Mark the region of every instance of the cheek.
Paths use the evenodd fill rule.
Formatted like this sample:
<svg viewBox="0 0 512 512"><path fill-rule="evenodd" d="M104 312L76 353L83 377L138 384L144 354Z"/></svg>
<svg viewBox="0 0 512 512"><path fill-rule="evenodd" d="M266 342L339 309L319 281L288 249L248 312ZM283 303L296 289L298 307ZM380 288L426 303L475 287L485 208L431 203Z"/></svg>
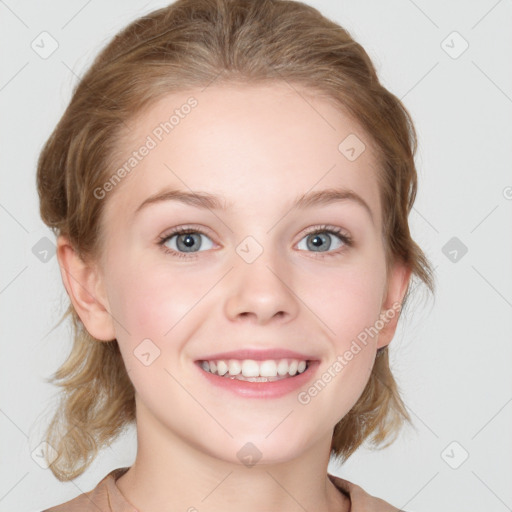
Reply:
<svg viewBox="0 0 512 512"><path fill-rule="evenodd" d="M196 272L183 272L171 271L168 265L151 262L145 263L139 260L136 264L125 264L124 269L120 266L110 274L109 287L109 301L112 314L119 324L116 328L119 342L136 346L144 339L148 338L154 340L159 346L170 337L169 332L190 314L202 296L206 294L214 281L214 276L206 276Z"/></svg>
<svg viewBox="0 0 512 512"><path fill-rule="evenodd" d="M112 315L115 319L117 340L128 374L138 393L144 396L152 396L155 389L166 389L174 383L167 370L173 372L172 367L178 358L182 344L187 341L182 329L187 329L188 319L194 317L194 307L207 290L205 282L193 273L173 272L158 265L144 265L140 260L137 264L121 266L110 274L110 292L109 297Z"/></svg>
<svg viewBox="0 0 512 512"><path fill-rule="evenodd" d="M376 259L370 265L353 265L338 269L338 271L331 269L317 273L313 282L303 282L304 295L308 297L307 302L327 327L331 337L341 349L367 327L373 326L378 319L381 311L382 299L385 287L385 264Z"/></svg>
<svg viewBox="0 0 512 512"><path fill-rule="evenodd" d="M331 421L335 424L352 408L359 398L368 382L374 365L378 334L375 327L381 311L382 295L385 284L382 273L384 270L377 264L373 269L368 267L355 268L345 271L340 271L336 278L332 274L323 276L319 275L314 288L310 284L303 288L309 293L305 301L317 315L328 337L329 347L325 352L327 356L317 382L300 397L300 403L308 403L313 400L319 408L331 411Z"/></svg>

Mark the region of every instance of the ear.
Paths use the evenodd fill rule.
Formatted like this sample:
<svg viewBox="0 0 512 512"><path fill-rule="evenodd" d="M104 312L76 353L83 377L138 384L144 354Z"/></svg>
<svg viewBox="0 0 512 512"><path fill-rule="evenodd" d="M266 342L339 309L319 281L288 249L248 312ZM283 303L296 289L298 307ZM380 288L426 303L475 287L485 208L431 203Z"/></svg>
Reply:
<svg viewBox="0 0 512 512"><path fill-rule="evenodd" d="M98 340L107 341L115 339L113 319L109 312L108 302L100 273L97 266L84 262L75 250L67 238L60 235L57 240L57 254L62 280L71 301L77 313L89 334Z"/></svg>
<svg viewBox="0 0 512 512"><path fill-rule="evenodd" d="M382 309L380 317L384 324L383 328L379 332L377 348L382 348L386 346L391 342L396 330L404 297L408 286L412 270L402 262L396 262L391 269L383 301Z"/></svg>

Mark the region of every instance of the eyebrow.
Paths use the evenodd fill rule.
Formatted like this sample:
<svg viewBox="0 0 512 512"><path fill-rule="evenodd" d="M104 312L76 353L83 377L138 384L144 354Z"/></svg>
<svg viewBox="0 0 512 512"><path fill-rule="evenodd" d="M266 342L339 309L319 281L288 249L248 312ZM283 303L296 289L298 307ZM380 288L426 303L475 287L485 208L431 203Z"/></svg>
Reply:
<svg viewBox="0 0 512 512"><path fill-rule="evenodd" d="M135 211L135 214L144 208L150 205L166 201L174 201L204 209L226 211L229 207L223 198L202 191L189 192L184 190L174 189L166 189L155 194L149 197L142 202ZM330 188L324 190L306 193L296 199L293 204L291 209L304 209L316 206L322 206L332 204L337 202L352 201L364 208L369 215L373 224L374 222L373 213L369 206L363 198L352 190L341 188Z"/></svg>

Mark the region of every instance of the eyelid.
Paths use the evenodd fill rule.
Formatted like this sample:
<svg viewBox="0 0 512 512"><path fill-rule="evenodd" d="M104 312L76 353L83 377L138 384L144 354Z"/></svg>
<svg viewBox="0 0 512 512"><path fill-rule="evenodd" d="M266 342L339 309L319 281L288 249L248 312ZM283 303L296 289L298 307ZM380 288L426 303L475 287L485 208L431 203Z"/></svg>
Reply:
<svg viewBox="0 0 512 512"><path fill-rule="evenodd" d="M354 241L352 235L345 229L338 226L322 224L307 228L307 230L301 233L299 240L294 244L296 245L306 237L312 234L321 233L327 233L332 234L339 238L343 244L343 246L336 250L314 252L316 251L300 251L313 255L313 257L330 257L339 255L354 246Z"/></svg>
<svg viewBox="0 0 512 512"><path fill-rule="evenodd" d="M338 226L323 224L311 226L306 229L301 235L300 241L304 236L317 232L330 232L334 233L338 235L342 235L348 239L353 239L349 232L345 229Z"/></svg>
<svg viewBox="0 0 512 512"><path fill-rule="evenodd" d="M200 225L188 224L171 228L166 231L158 237L159 240L166 239L174 235L194 231L209 237L212 238L211 230ZM348 231L340 227L332 225L320 224L306 228L300 235L297 241L298 243L305 236L317 232L332 232L337 235L343 235L346 239L352 240L352 237Z"/></svg>
<svg viewBox="0 0 512 512"><path fill-rule="evenodd" d="M161 240L177 234L189 232L197 232L204 235L210 237L208 238L213 238L212 232L207 228L200 225L188 224L172 227L157 237Z"/></svg>
<svg viewBox="0 0 512 512"><path fill-rule="evenodd" d="M317 233L327 233L335 235L341 240L343 244L342 248L336 250L313 252L315 251L306 251L300 250L300 252L310 253L315 257L326 257L338 255L353 246L353 239L351 235L348 231L341 227L332 225L321 224L308 227L300 235L300 237L294 245L295 246L307 236ZM165 243L172 238L181 234L191 233L197 233L208 237L214 245L218 245L211 234L209 229L199 225L188 224L190 225L183 225L171 228L158 237L158 243L167 254L181 258L196 258L200 253L209 251L200 251L184 253L165 247Z"/></svg>
<svg viewBox="0 0 512 512"><path fill-rule="evenodd" d="M171 228L158 237L157 243L165 254L175 257L189 260L197 258L200 253L209 251L200 251L188 253L183 253L170 248L166 247L166 242L175 237L181 234L191 233L197 233L206 236L211 240L213 245L218 245L210 234L208 229L198 225L182 225Z"/></svg>

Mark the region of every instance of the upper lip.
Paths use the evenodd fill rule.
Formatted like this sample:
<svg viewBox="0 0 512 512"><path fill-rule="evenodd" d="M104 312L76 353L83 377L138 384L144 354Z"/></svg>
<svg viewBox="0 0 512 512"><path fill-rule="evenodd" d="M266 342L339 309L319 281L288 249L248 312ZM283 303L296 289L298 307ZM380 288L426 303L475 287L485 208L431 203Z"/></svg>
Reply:
<svg viewBox="0 0 512 512"><path fill-rule="evenodd" d="M267 349L263 350L245 349L240 350L218 353L200 358L198 361L223 360L233 359L242 360L248 359L253 360L258 360L260 361L272 359L276 360L281 359L293 359L309 361L317 360L314 356L308 355L285 349Z"/></svg>

